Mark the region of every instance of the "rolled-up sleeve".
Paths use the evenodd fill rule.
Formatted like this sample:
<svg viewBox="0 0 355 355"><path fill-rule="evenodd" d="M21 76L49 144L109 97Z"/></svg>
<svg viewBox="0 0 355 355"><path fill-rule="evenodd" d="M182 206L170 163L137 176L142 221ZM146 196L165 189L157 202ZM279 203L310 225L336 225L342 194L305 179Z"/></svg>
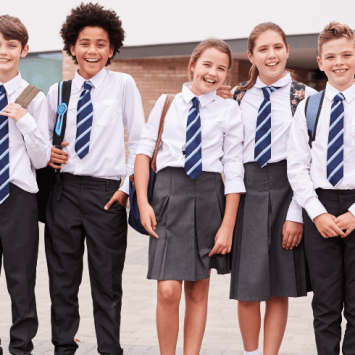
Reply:
<svg viewBox="0 0 355 355"><path fill-rule="evenodd" d="M139 143L136 154L143 154L148 156L152 158L156 145L158 134L161 116L162 110L166 99L166 95L161 95L157 101L149 116L148 122L144 126L141 135Z"/></svg>
<svg viewBox="0 0 355 355"><path fill-rule="evenodd" d="M245 193L243 157L243 150L244 132L241 117L241 112L238 104L234 100L228 111L227 116L225 120L224 137L223 145L224 155L222 159L225 185L225 194L238 193Z"/></svg>

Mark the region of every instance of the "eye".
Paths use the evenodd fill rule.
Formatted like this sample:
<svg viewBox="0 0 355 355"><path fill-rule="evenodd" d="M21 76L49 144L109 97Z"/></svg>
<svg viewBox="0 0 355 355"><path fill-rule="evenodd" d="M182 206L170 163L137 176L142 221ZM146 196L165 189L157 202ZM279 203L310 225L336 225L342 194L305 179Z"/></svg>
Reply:
<svg viewBox="0 0 355 355"><path fill-rule="evenodd" d="M218 69L223 72L225 71L225 68L221 67Z"/></svg>
<svg viewBox="0 0 355 355"><path fill-rule="evenodd" d="M210 67L210 64L206 63L203 65L206 67Z"/></svg>
<svg viewBox="0 0 355 355"><path fill-rule="evenodd" d="M326 59L333 59L335 57L331 56L327 56Z"/></svg>

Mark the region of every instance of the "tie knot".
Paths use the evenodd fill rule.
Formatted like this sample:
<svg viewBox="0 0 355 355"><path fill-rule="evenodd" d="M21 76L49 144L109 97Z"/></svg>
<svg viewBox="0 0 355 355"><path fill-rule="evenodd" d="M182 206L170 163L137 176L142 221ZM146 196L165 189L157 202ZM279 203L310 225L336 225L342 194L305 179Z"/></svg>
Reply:
<svg viewBox="0 0 355 355"><path fill-rule="evenodd" d="M93 85L90 81L85 81L84 84L84 88L85 90L89 90L90 91L92 89Z"/></svg>
<svg viewBox="0 0 355 355"><path fill-rule="evenodd" d="M195 107L197 107L199 103L199 99L196 97L195 96L192 100L194 108Z"/></svg>
<svg viewBox="0 0 355 355"><path fill-rule="evenodd" d="M3 95L6 91L4 85L0 85L0 95Z"/></svg>
<svg viewBox="0 0 355 355"><path fill-rule="evenodd" d="M280 88L279 87L269 86L265 86L267 87L263 87L262 89L264 96L265 99L269 99L272 92L273 92Z"/></svg>
<svg viewBox="0 0 355 355"><path fill-rule="evenodd" d="M337 101L343 101L345 98L343 94L342 93L338 93L334 98L334 102Z"/></svg>

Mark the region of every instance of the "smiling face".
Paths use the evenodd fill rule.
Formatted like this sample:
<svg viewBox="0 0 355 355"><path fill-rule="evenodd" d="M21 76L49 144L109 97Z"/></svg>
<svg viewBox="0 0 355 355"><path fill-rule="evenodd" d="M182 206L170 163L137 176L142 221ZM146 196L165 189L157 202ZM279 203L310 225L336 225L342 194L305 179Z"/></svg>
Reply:
<svg viewBox="0 0 355 355"><path fill-rule="evenodd" d="M355 66L355 54L354 41L343 36L342 38L330 40L322 45L321 54L317 59L320 70L325 72L331 85L338 90L342 92L354 84Z"/></svg>
<svg viewBox="0 0 355 355"><path fill-rule="evenodd" d="M113 54L113 49L111 48L108 34L102 27L84 27L79 34L75 46L71 46L70 49L72 55L76 57L79 65L79 73L84 79L88 80L97 74L106 65L108 58L111 58Z"/></svg>
<svg viewBox="0 0 355 355"><path fill-rule="evenodd" d="M5 83L16 77L18 73L18 67L19 61L21 57L25 57L27 55L29 48L27 44L23 49L20 41L12 39L6 40L0 31L0 82Z"/></svg>
<svg viewBox="0 0 355 355"><path fill-rule="evenodd" d="M193 74L193 81L191 91L197 96L201 95L217 90L224 82L229 72L229 68L230 64L228 55L214 48L207 48L201 55L196 62L191 64L191 70Z"/></svg>
<svg viewBox="0 0 355 355"><path fill-rule="evenodd" d="M259 72L259 77L265 84L270 85L283 77L287 59L289 56L289 48L285 44L281 35L273 30L267 30L259 35L255 42L253 53L248 52L248 56L251 62L256 65Z"/></svg>

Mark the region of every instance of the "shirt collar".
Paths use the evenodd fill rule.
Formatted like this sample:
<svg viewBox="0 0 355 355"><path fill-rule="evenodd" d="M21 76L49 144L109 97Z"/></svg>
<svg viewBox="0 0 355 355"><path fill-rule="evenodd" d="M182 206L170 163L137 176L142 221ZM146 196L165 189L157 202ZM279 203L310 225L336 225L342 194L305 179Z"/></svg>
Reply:
<svg viewBox="0 0 355 355"><path fill-rule="evenodd" d="M4 85L6 92L9 96L11 94L21 85L22 79L20 72L18 72L18 75L6 83L2 84L1 82L0 85Z"/></svg>
<svg viewBox="0 0 355 355"><path fill-rule="evenodd" d="M182 95L184 99L187 104L195 97L198 97L199 101L200 101L201 107L204 107L215 100L216 96L216 91L211 92L203 95L197 96L191 92L192 83L184 83L182 89Z"/></svg>
<svg viewBox="0 0 355 355"><path fill-rule="evenodd" d="M327 81L325 96L332 102L334 98L340 91L335 88L328 82ZM344 95L346 101L349 103L355 98L355 82L353 85L341 93Z"/></svg>
<svg viewBox="0 0 355 355"><path fill-rule="evenodd" d="M90 79L89 80L93 85L96 88L98 88L103 82L106 77L107 73L107 71L104 67L103 69ZM78 71L76 71L75 76L73 80L73 82L77 88L77 89L81 90L86 80L80 75Z"/></svg>
<svg viewBox="0 0 355 355"><path fill-rule="evenodd" d="M288 73L286 74L276 82L271 85L267 85L264 83L262 81L258 75L256 82L254 86L258 88L262 88L267 86L282 87L292 82L292 79L290 73Z"/></svg>

